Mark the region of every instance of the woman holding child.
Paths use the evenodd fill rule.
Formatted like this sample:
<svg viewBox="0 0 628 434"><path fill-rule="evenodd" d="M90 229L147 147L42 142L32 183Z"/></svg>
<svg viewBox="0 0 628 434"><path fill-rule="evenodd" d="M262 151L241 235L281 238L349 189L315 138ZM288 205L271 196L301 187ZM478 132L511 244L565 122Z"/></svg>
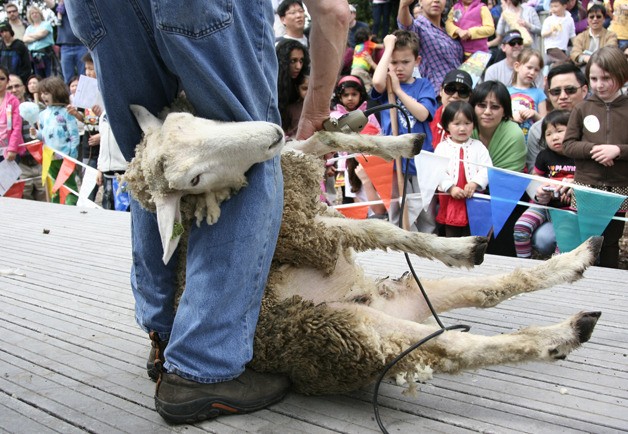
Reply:
<svg viewBox="0 0 628 434"><path fill-rule="evenodd" d="M523 172L525 168L527 152L524 135L519 125L512 120L512 109L510 95L505 85L497 81L488 81L478 85L473 91L469 101L473 107L478 120L478 127L474 132L472 137L481 141L488 149L494 167L519 172ZM516 256L513 238L514 225L521 214L526 210L525 206L517 205L513 211L497 237L491 238L487 252L505 256ZM526 193L520 200L526 202L528 201Z"/></svg>

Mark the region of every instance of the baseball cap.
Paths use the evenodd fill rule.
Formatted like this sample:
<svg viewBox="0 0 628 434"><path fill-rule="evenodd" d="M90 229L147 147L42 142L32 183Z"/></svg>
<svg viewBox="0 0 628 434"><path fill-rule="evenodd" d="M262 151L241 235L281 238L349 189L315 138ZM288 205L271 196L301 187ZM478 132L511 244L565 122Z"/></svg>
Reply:
<svg viewBox="0 0 628 434"><path fill-rule="evenodd" d="M460 70L456 69L448 72L445 76L442 85L443 87L450 83L460 83L466 85L469 89L473 89L473 81L470 75L465 71Z"/></svg>
<svg viewBox="0 0 628 434"><path fill-rule="evenodd" d="M518 39L522 41L523 41L523 38L519 30L510 30L510 31L506 33L502 39L502 44L507 44L512 41Z"/></svg>

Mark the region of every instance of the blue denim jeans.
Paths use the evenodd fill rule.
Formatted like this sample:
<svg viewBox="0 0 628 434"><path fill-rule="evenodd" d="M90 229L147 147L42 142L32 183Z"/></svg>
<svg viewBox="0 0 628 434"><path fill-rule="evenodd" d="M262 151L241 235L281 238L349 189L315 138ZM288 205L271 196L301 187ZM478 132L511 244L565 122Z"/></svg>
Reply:
<svg viewBox="0 0 628 434"><path fill-rule="evenodd" d="M387 35L389 31L390 18L391 8L391 2L385 2L387 3L373 4L372 5L373 25L373 29L372 33L381 39Z"/></svg>
<svg viewBox="0 0 628 434"><path fill-rule="evenodd" d="M82 58L88 51L84 45L67 45L65 44L60 46L60 61L64 80L69 86L69 80L76 75L80 75L85 73L85 67Z"/></svg>
<svg viewBox="0 0 628 434"><path fill-rule="evenodd" d="M123 2L104 2L93 0L67 0L66 5L74 32L92 52L105 107L115 136L123 154L130 161L142 134L129 109L129 104L139 104L156 114L171 103L181 88L195 108L198 116L225 121L261 120L279 123L276 93L277 68L274 46L272 5L269 1L217 0L209 8L206 1L194 0L183 3L172 0L130 0ZM193 225L188 236L186 288L175 314L173 306L176 283L177 252L166 266L161 260L162 252L155 215L142 209L134 200L131 204L133 262L131 282L136 302L136 320L145 331L156 330L161 339L170 339L165 355L167 371L200 382L209 383L229 380L238 376L252 357L252 346L261 301L279 230L283 201L283 184L279 162L277 158L252 167L247 173L249 185L221 205L221 217L215 225Z"/></svg>

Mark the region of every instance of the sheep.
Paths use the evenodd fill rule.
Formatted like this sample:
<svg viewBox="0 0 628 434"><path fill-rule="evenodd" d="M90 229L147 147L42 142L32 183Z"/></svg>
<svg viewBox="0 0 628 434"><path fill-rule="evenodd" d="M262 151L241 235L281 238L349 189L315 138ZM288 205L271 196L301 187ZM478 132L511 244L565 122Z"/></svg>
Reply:
<svg viewBox="0 0 628 434"><path fill-rule="evenodd" d="M246 185L245 172L251 165L281 153L285 201L282 225L261 308L250 366L257 371L287 374L296 392L307 394L345 393L370 384L383 370L386 364L404 350L439 328L426 322L432 316L413 278L408 273L398 278L370 279L355 259L356 252L374 249L395 250L441 261L450 266L471 267L482 263L487 244L485 237L442 238L429 234L408 232L381 220L350 220L319 201L322 167L317 157L333 150L364 152L386 158L411 157L420 151L424 135L404 135L396 137L361 136L356 134L319 132L306 141L285 142L278 126L262 122L226 123L197 118L189 113L169 113L162 121L140 106L131 107L145 135L125 176L130 191L145 209L157 212L166 263L179 243L179 266L185 268L185 239L177 225L185 230L194 220L210 224L219 218L221 203ZM508 335L486 336L448 331L417 349L395 366L389 373L411 379L426 372L453 373L504 363L562 359L589 339L601 312L580 312L560 323L544 327L529 327ZM463 307L489 308L513 296L580 279L585 269L593 264L601 245L601 238L591 238L571 252L554 257L534 267L490 277L429 280L422 282L437 313ZM185 286L185 272L179 272L181 292Z"/></svg>

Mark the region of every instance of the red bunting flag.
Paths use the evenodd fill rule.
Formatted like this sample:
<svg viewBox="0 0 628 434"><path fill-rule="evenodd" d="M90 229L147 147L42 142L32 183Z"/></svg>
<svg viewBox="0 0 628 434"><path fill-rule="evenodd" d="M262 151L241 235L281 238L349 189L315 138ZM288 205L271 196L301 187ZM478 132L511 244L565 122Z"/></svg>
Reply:
<svg viewBox="0 0 628 434"><path fill-rule="evenodd" d="M23 194L25 187L25 182L19 181L17 181L5 192L4 197L19 198L19 199L23 198Z"/></svg>
<svg viewBox="0 0 628 434"><path fill-rule="evenodd" d="M336 210L343 214L345 217L353 219L365 219L367 218L369 206L367 204L362 206L349 206L340 208L336 208Z"/></svg>
<svg viewBox="0 0 628 434"><path fill-rule="evenodd" d="M393 161L386 161L380 157L372 156L365 157L361 155L356 157L358 161L364 168L372 183L387 209L389 209L392 195L393 169Z"/></svg>
<svg viewBox="0 0 628 434"><path fill-rule="evenodd" d="M56 193L59 189L68 179L73 173L75 168L75 162L68 159L64 158L61 166L57 175L53 188L53 193Z"/></svg>
<svg viewBox="0 0 628 434"><path fill-rule="evenodd" d="M40 141L36 141L29 144L27 144L26 147L27 149L36 161L40 164L42 164L43 158L42 149L44 144Z"/></svg>
<svg viewBox="0 0 628 434"><path fill-rule="evenodd" d="M70 191L66 186L62 185L61 184L59 191L59 202L60 204L64 204L66 203L66 199Z"/></svg>

